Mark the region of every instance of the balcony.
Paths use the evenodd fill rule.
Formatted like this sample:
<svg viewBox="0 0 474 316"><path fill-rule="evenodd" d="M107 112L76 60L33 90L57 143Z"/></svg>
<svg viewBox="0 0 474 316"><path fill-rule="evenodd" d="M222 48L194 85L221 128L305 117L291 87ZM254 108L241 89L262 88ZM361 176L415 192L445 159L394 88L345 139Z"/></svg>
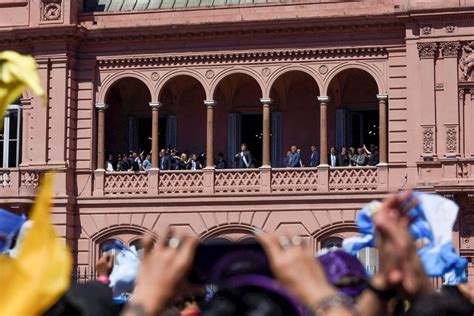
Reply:
<svg viewBox="0 0 474 316"><path fill-rule="evenodd" d="M45 173L45 169L16 168L7 168L5 169L0 169L0 196L5 197L29 197L33 198L39 185L41 176Z"/></svg>
<svg viewBox="0 0 474 316"><path fill-rule="evenodd" d="M273 169L268 168L252 169L232 169L222 170L208 169L197 171L170 171L128 172L116 172L94 171L94 190L93 195L98 197L121 196L184 196L207 195L240 195L263 194L281 195L290 194L302 194L314 192L359 191L387 191L387 167L354 167L350 168L295 168Z"/></svg>

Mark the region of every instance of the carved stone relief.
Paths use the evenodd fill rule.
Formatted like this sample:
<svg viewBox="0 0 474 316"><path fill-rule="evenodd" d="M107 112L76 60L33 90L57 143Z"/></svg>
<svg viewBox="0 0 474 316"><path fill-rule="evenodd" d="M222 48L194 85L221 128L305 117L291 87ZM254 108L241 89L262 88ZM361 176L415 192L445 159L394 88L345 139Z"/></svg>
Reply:
<svg viewBox="0 0 474 316"><path fill-rule="evenodd" d="M434 154L435 150L435 126L423 126L423 154Z"/></svg>
<svg viewBox="0 0 474 316"><path fill-rule="evenodd" d="M446 149L447 153L452 154L457 153L458 149L458 139L457 141L458 133L458 129L457 125L446 125Z"/></svg>
<svg viewBox="0 0 474 316"><path fill-rule="evenodd" d="M61 20L62 16L62 0L42 0L41 5L41 21L56 21Z"/></svg>
<svg viewBox="0 0 474 316"><path fill-rule="evenodd" d="M470 80L472 75L472 70L474 66L474 41L471 41L464 45L462 49L462 55L460 61L460 68L462 72L462 78L465 82L466 81Z"/></svg>

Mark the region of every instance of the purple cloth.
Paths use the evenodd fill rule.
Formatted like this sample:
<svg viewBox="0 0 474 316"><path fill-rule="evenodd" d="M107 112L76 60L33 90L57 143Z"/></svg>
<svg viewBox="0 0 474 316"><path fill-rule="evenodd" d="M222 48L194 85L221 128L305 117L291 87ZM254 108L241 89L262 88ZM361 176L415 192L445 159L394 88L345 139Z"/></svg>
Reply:
<svg viewBox="0 0 474 316"><path fill-rule="evenodd" d="M356 257L347 253L347 252L340 250L334 250L318 257L326 273L329 282L338 288L339 291L350 297L356 297L362 293L367 287L367 283L369 279L368 275L364 267Z"/></svg>

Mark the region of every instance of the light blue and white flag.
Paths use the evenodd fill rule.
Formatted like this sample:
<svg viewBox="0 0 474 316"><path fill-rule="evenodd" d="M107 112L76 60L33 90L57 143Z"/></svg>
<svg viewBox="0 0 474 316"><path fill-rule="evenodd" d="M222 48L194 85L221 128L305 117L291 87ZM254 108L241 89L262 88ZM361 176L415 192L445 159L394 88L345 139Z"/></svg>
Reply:
<svg viewBox="0 0 474 316"><path fill-rule="evenodd" d="M419 246L418 251L421 261L427 274L432 277L443 276L446 284L453 285L467 281L465 271L467 264L467 260L459 256L453 246L452 241L452 229L456 219L459 209L458 205L452 201L436 194L430 194L415 192L410 199L416 198L418 202L407 214L413 221L410 226L410 232ZM361 249L367 247L375 247L375 228L373 224L373 216L381 202L377 201L373 201L364 207L359 214L356 221L359 228L360 236L347 239L343 241L343 248L348 252L354 255Z"/></svg>

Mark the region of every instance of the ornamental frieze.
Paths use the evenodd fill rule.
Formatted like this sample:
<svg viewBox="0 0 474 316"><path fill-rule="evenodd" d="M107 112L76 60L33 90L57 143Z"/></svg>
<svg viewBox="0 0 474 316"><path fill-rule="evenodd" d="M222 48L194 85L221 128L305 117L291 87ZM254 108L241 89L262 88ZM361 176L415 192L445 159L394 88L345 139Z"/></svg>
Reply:
<svg viewBox="0 0 474 316"><path fill-rule="evenodd" d="M423 126L422 130L423 136L423 154L427 155L428 154L434 154L435 150L435 126Z"/></svg>
<svg viewBox="0 0 474 316"><path fill-rule="evenodd" d="M459 63L460 69L462 72L462 78L460 78L464 81L470 81L470 80L472 76L472 72L474 65L474 40L463 45L462 51L462 55Z"/></svg>
<svg viewBox="0 0 474 316"><path fill-rule="evenodd" d="M197 55L149 56L126 58L106 58L97 60L99 67L104 68L148 67L165 65L214 64L228 63L230 62L239 63L279 61L306 60L318 60L324 58L330 58L367 57L386 57L387 53L386 49L382 47L362 47L360 48L315 49L309 50L271 51L227 53L207 54Z"/></svg>
<svg viewBox="0 0 474 316"><path fill-rule="evenodd" d="M446 125L446 152L449 154L456 154L458 151L458 129L457 125Z"/></svg>
<svg viewBox="0 0 474 316"><path fill-rule="evenodd" d="M61 20L62 16L62 0L42 0L41 2L40 15L41 21L46 22L57 21Z"/></svg>
<svg viewBox="0 0 474 316"><path fill-rule="evenodd" d="M434 58L436 55L438 44L435 42L423 42L421 43L417 43L417 46L419 53L420 58Z"/></svg>
<svg viewBox="0 0 474 316"><path fill-rule="evenodd" d="M440 49L443 55L443 57L458 57L460 45L461 44L457 41L453 41L449 42L441 42L440 45Z"/></svg>

